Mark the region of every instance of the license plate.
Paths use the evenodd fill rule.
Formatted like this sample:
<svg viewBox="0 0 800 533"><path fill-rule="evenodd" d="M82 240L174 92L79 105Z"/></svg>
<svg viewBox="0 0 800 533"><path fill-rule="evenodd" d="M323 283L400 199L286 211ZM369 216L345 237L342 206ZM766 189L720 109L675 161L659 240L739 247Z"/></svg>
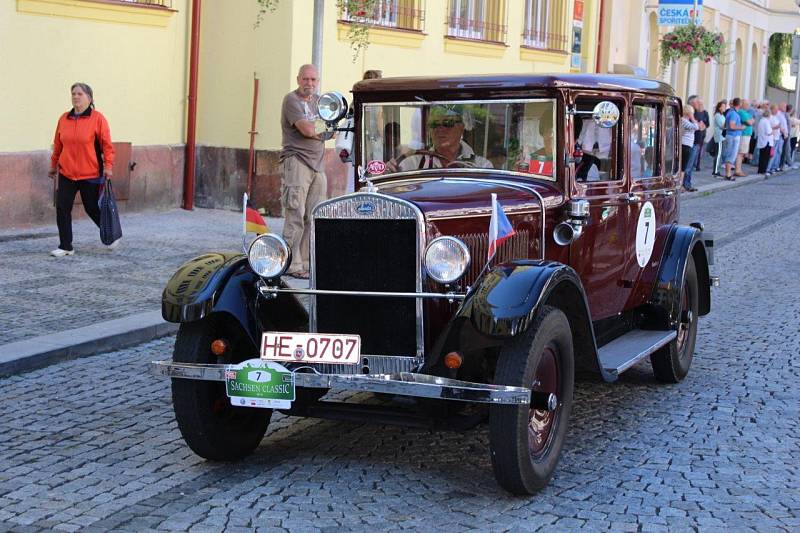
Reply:
<svg viewBox="0 0 800 533"><path fill-rule="evenodd" d="M358 364L360 359L360 336L356 335L285 332L268 332L263 334L260 355L260 359L274 361L320 363L347 364Z"/></svg>

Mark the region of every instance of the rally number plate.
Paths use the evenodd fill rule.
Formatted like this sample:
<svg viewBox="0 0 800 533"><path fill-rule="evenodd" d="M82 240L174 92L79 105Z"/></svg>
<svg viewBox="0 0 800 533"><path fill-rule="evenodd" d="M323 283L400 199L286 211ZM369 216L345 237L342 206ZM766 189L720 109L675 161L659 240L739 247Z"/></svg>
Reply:
<svg viewBox="0 0 800 533"><path fill-rule="evenodd" d="M360 336L356 335L285 332L268 332L263 334L260 355L261 360L289 362L326 363L343 364L359 364L361 349Z"/></svg>

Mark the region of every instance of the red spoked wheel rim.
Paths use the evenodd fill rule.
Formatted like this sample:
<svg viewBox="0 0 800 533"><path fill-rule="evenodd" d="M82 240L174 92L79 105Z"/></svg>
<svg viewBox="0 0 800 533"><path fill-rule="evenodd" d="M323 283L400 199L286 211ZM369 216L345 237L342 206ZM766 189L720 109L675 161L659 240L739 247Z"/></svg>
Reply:
<svg viewBox="0 0 800 533"><path fill-rule="evenodd" d="M528 445L530 454L535 460L545 455L552 436L559 408L558 406L552 411L533 409L529 409L528 426ZM559 397L560 375L557 360L556 347L549 345L544 348L534 374L532 390L538 392L551 393Z"/></svg>

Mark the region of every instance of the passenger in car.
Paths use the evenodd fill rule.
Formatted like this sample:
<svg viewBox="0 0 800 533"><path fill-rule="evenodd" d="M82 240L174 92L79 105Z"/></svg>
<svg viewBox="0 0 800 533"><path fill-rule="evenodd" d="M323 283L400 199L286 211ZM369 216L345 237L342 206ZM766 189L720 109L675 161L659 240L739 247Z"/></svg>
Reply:
<svg viewBox="0 0 800 533"><path fill-rule="evenodd" d="M602 128L590 117L585 117L582 122L582 126L576 143L584 152L576 170L576 176L579 181L595 181L601 179L602 174L607 176L610 167L609 158L612 136L610 128Z"/></svg>

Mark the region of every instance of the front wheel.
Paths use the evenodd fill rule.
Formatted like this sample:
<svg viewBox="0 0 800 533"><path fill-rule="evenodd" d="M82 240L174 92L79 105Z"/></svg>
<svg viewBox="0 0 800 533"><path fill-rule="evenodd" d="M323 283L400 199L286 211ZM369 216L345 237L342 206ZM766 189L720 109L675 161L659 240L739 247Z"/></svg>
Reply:
<svg viewBox="0 0 800 533"><path fill-rule="evenodd" d="M681 308L677 336L672 341L662 348L651 354L650 358L655 377L660 381L667 383L678 383L687 375L692 361L696 340L698 316L698 279L695 264L691 253L687 259L685 277L681 293Z"/></svg>
<svg viewBox="0 0 800 533"><path fill-rule="evenodd" d="M532 494L546 486L554 473L565 437L573 399L574 381L574 365L572 335L568 320L562 311L549 306L543 306L534 322L526 333L513 340L501 350L496 369L495 384L529 387L533 392L556 394L557 404L554 410L535 409L532 405L494 405L490 407L490 437L491 457L496 479L501 486L513 494Z"/></svg>
<svg viewBox="0 0 800 533"><path fill-rule="evenodd" d="M272 409L233 407L227 395L224 382L172 378L172 393L174 410L179 429L188 446L199 456L212 460L236 460L249 455L260 443L267 429L272 413ZM181 324L178 331L173 357L174 362L197 363L236 363L248 358L248 344L235 332L233 324L224 325L224 321L207 318L200 321ZM237 356L238 361L220 360L211 351L211 343L220 336L228 339L231 344L230 353Z"/></svg>

